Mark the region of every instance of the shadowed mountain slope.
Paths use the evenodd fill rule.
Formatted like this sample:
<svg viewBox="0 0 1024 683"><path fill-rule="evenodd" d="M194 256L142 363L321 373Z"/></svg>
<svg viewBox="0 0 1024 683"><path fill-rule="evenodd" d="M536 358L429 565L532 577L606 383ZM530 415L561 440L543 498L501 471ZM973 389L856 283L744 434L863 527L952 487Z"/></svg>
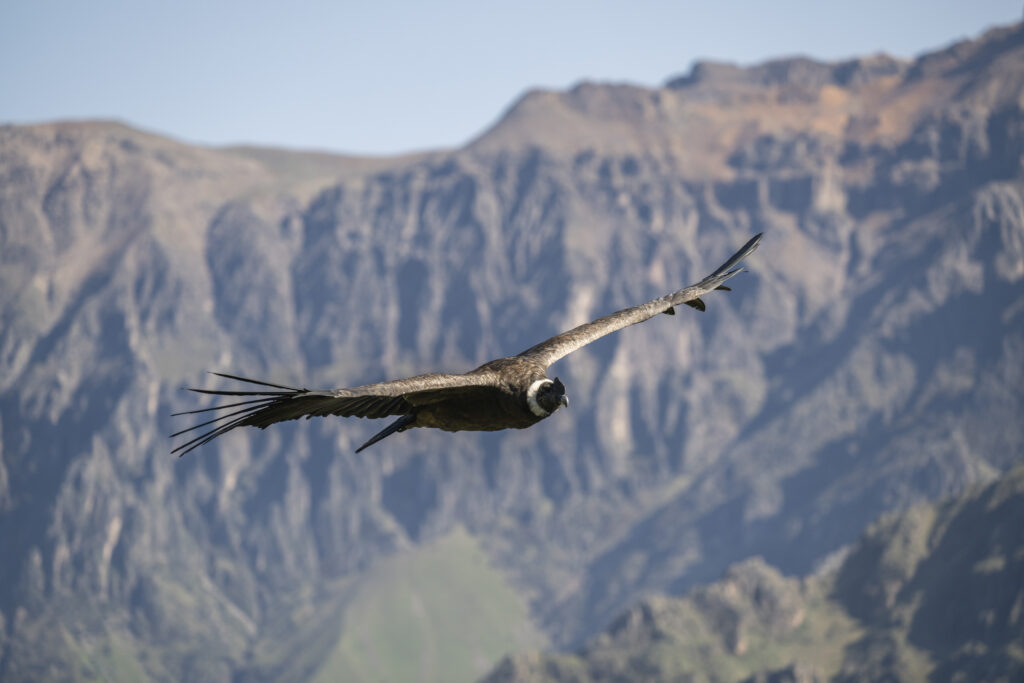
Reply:
<svg viewBox="0 0 1024 683"><path fill-rule="evenodd" d="M522 654L507 658L485 680L491 683L520 681L585 683L590 681L677 680L713 681L1016 680L1024 670L1024 469L1020 465L992 484L937 504L923 504L878 520L833 566L802 580L784 577L758 557L732 566L721 579L679 598L650 597L624 613L576 655Z"/></svg>
<svg viewBox="0 0 1024 683"><path fill-rule="evenodd" d="M395 159L365 160L274 150L196 148L106 122L0 127L0 679L257 680L273 677L290 660L317 672L341 641L354 588L381 562L414 554L461 527L529 607L533 623L558 649L580 646L646 593L682 594L752 555L788 575L805 575L882 513L961 492L1019 464L1024 446L1024 31L1012 25L906 63L879 57L833 65L787 59L747 69L705 64L657 89L584 83L565 93L529 93L490 131L463 149ZM760 230L767 236L730 292L708 297L706 314L687 309L600 340L555 365L573 406L529 431L491 434L404 433L355 456L353 449L381 426L358 420L317 420L233 433L180 460L170 457L166 435L182 427L168 414L201 406L180 387L208 383L206 369L313 387L351 386L429 371L463 371L610 311L658 296L702 276Z"/></svg>

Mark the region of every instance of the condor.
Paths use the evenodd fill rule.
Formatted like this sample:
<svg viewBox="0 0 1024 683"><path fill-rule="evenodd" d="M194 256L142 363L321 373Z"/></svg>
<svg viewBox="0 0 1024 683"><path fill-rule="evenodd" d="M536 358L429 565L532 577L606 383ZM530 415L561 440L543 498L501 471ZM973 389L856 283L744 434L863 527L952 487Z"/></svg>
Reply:
<svg viewBox="0 0 1024 683"><path fill-rule="evenodd" d="M252 426L262 428L279 422L301 418L334 416L375 418L400 417L357 449L356 453L394 433L417 427L435 428L453 432L465 430L486 431L530 427L569 403L561 380L547 377L548 367L570 353L606 335L647 320L658 314L674 314L676 306L685 304L702 311L706 308L700 296L717 289L729 290L723 284L740 271L737 265L757 247L763 234L756 235L713 273L699 282L646 303L615 312L555 336L512 357L495 359L465 374L430 373L402 379L356 387L331 390L307 390L218 373L214 375L267 388L259 391L234 391L191 388L195 392L241 399L228 403L174 415L230 411L174 434L172 438L207 426L212 428L173 449L180 456L237 427Z"/></svg>

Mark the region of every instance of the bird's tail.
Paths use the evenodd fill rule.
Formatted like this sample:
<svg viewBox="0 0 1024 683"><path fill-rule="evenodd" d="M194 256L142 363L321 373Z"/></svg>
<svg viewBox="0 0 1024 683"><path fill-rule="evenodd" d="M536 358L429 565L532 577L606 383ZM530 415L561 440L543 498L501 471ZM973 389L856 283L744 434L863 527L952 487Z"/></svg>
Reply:
<svg viewBox="0 0 1024 683"><path fill-rule="evenodd" d="M414 414L407 414L400 417L357 449L355 452L358 453L381 440L394 433L404 431L415 421L416 417Z"/></svg>

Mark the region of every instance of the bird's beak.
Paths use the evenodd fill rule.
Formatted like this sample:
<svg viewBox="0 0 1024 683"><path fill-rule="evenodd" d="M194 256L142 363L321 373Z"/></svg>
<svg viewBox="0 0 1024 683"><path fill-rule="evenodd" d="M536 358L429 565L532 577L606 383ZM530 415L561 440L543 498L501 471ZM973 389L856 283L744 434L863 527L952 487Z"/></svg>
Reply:
<svg viewBox="0 0 1024 683"><path fill-rule="evenodd" d="M568 408L569 404L569 399L567 395L563 394L561 398L560 404Z"/></svg>

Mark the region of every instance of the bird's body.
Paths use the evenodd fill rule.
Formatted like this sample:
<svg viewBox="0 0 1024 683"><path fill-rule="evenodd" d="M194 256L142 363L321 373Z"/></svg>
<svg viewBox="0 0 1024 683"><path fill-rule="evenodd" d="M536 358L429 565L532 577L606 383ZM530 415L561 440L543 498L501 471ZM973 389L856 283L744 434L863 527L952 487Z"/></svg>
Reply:
<svg viewBox="0 0 1024 683"><path fill-rule="evenodd" d="M447 431L489 431L530 427L569 403L562 382L547 377L547 367L566 355L599 338L662 313L675 314L675 306L685 304L704 311L701 295L723 287L723 283L741 270L735 266L755 249L762 236L758 234L718 269L698 283L640 305L618 311L558 335L532 347L514 357L498 358L464 374L430 373L382 383L335 390L311 391L216 373L223 377L266 387L259 391L191 390L200 393L241 398L235 402L179 414L193 414L238 408L172 435L176 436L209 425L215 425L208 431L173 449L182 455L232 429L243 426L265 427L281 421L327 415L378 418L399 415L398 419L359 448L357 452L391 434L416 427L436 428Z"/></svg>
<svg viewBox="0 0 1024 683"><path fill-rule="evenodd" d="M410 426L436 428L448 431L493 431L511 428L521 429L534 425L544 417L522 408L528 407L528 389L534 382L547 379L543 368L534 362L520 358L513 357L493 360L466 375L486 378L486 385L476 387L470 392L455 392L441 400L424 404L416 411L416 422Z"/></svg>

